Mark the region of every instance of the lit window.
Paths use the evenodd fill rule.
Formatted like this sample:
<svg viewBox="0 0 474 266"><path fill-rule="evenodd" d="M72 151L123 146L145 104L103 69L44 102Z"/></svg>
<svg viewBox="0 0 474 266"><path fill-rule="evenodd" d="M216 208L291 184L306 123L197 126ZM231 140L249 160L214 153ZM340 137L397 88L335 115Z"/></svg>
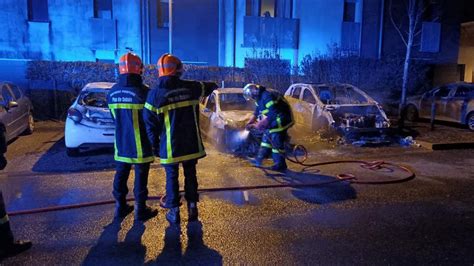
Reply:
<svg viewBox="0 0 474 266"><path fill-rule="evenodd" d="M168 0L158 0L157 9L157 24L159 28L164 28L169 27L169 4Z"/></svg>
<svg viewBox="0 0 474 266"><path fill-rule="evenodd" d="M261 16L266 17L275 17L275 0L261 0L261 8L260 12Z"/></svg>
<svg viewBox="0 0 474 266"><path fill-rule="evenodd" d="M94 17L97 18L108 19L112 19L112 0L94 0Z"/></svg>
<svg viewBox="0 0 474 266"><path fill-rule="evenodd" d="M28 20L30 21L47 22L49 21L48 8L48 0L28 0Z"/></svg>

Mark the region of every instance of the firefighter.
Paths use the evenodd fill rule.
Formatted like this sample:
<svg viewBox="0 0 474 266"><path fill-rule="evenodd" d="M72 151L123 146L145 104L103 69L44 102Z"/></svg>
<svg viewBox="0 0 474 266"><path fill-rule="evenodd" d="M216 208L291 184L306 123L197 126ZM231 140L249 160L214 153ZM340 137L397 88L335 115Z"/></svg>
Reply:
<svg viewBox="0 0 474 266"><path fill-rule="evenodd" d="M256 105L255 112L247 124L247 128L255 128L259 130L265 130L260 147L259 151L255 160L255 166L260 167L264 158L269 155L271 150L274 164L270 169L277 171L285 171L287 167L285 159L285 151L284 144L287 138L287 130L294 124L290 107L281 94L275 91L269 91L263 86L255 84L247 84L243 90L244 97L248 100L254 100Z"/></svg>
<svg viewBox="0 0 474 266"><path fill-rule="evenodd" d="M0 189L0 260L7 257L13 256L27 250L31 248L32 244L30 241L15 241L11 230L10 225L9 218L6 212L2 191ZM5 128L3 124L0 124L0 170L2 170L6 167L7 163L4 153L6 153L7 145L5 135Z"/></svg>
<svg viewBox="0 0 474 266"><path fill-rule="evenodd" d="M198 219L197 203L199 199L196 172L196 165L198 160L206 155L201 138L198 118L199 98L207 96L218 86L214 83L183 80L179 77L183 74L183 65L179 58L170 54L165 54L159 58L157 63L159 78L156 89L151 90L148 96L144 114L147 132L154 149L155 155L160 157L160 162L166 173L166 196L163 208L169 208L166 218L172 225L180 222L179 206L180 202L178 177L179 173L179 163L183 167L185 179L184 187L188 210L188 221L194 221Z"/></svg>
<svg viewBox="0 0 474 266"><path fill-rule="evenodd" d="M114 158L116 162L116 171L113 186L113 195L116 201L115 218L123 218L133 211L134 207L126 203L126 197L128 192L127 181L133 165L135 172L134 188L135 206L135 220L141 221L145 221L157 215L158 210L149 207L145 204L148 197L147 183L150 165L154 160L152 148L147 136L143 119L143 111L149 88L143 84L141 75L143 70L143 65L141 59L135 54L128 52L120 58L119 65L119 80L117 84L112 87L107 97L108 105L115 122L115 153Z"/></svg>

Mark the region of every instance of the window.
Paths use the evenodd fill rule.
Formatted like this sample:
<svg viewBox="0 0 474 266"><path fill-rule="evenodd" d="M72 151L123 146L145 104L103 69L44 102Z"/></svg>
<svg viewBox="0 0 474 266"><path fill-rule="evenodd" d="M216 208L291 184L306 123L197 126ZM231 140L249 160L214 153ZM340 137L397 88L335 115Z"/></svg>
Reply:
<svg viewBox="0 0 474 266"><path fill-rule="evenodd" d="M435 97L447 97L449 95L450 89L446 87L442 87L437 91L435 93Z"/></svg>
<svg viewBox="0 0 474 266"><path fill-rule="evenodd" d="M2 88L2 96L4 101L3 102L4 106L7 106L9 102L13 101L13 96L10 91L8 87L5 84Z"/></svg>
<svg viewBox="0 0 474 266"><path fill-rule="evenodd" d="M344 8L343 21L346 22L355 22L356 10L356 3L351 1L346 0L344 3Z"/></svg>
<svg viewBox="0 0 474 266"><path fill-rule="evenodd" d="M294 89L293 87L292 96L293 98L298 99L300 98L301 88L299 87L295 87Z"/></svg>
<svg viewBox="0 0 474 266"><path fill-rule="evenodd" d="M275 10L275 1L277 0L261 0L260 13L261 16L264 17L275 17L276 14Z"/></svg>
<svg viewBox="0 0 474 266"><path fill-rule="evenodd" d="M22 94L18 86L11 84L10 87L11 88L14 95L17 100L20 98L21 98Z"/></svg>
<svg viewBox="0 0 474 266"><path fill-rule="evenodd" d="M29 21L42 22L47 22L49 21L48 8L48 0L28 0L27 5L28 3L28 19Z"/></svg>
<svg viewBox="0 0 474 266"><path fill-rule="evenodd" d="M311 104L315 104L316 102L316 101L313 95L309 89L305 89L303 93L303 101L304 101Z"/></svg>
<svg viewBox="0 0 474 266"><path fill-rule="evenodd" d="M159 28L164 28L169 27L169 4L168 0L158 0L157 7L157 24Z"/></svg>
<svg viewBox="0 0 474 266"><path fill-rule="evenodd" d="M111 19L112 19L112 0L94 0L94 18Z"/></svg>

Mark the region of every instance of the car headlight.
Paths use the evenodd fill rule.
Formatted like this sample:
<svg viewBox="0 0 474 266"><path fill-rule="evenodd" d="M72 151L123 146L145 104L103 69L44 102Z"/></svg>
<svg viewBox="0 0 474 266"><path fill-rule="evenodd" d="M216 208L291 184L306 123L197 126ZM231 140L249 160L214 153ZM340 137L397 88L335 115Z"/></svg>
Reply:
<svg viewBox="0 0 474 266"><path fill-rule="evenodd" d="M71 119L75 122L77 123L81 121L83 117L81 112L78 110L74 108L69 108L68 110L67 117Z"/></svg>

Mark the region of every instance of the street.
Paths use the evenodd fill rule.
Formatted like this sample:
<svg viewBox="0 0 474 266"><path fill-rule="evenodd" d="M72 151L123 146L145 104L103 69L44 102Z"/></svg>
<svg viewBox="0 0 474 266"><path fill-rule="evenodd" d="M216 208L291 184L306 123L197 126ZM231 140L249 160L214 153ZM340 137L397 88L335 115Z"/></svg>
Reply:
<svg viewBox="0 0 474 266"><path fill-rule="evenodd" d="M310 162L337 160L381 160L406 166L417 174L415 179L395 184L368 185L337 181L336 174L351 173L362 180L399 178L408 175L398 170L376 172L362 168L355 164L336 164L307 169L289 162L290 171L285 174L254 168L247 160L218 152L206 142L207 157L198 162L198 175L200 188L208 188L336 181L330 184L312 187L285 188L201 193L199 205L199 222L188 223L185 201L181 208L182 222L180 228L170 227L165 218L165 210L160 208L158 217L144 223L134 223L132 214L121 223L113 222L114 204L59 211L10 216L12 227L16 239L30 239L33 243L32 249L17 256L3 260L1 265L99 265L186 264L216 265L223 264L284 265L318 264L325 265L343 264L396 265L427 264L456 265L474 265L474 149L434 151L416 147L366 147L340 146L324 143L310 145ZM21 136L9 144L6 156L9 164L0 175L0 183L9 212L64 205L110 200L114 172L113 149L106 147L84 152L81 157L67 158L64 145L64 123L47 121L37 123L36 131L30 136ZM156 161L152 166L149 179L149 196L164 195L165 176L163 170ZM129 196L133 197L133 177L129 181ZM293 140L305 145L311 137ZM159 201L153 200L148 203L158 209Z"/></svg>

